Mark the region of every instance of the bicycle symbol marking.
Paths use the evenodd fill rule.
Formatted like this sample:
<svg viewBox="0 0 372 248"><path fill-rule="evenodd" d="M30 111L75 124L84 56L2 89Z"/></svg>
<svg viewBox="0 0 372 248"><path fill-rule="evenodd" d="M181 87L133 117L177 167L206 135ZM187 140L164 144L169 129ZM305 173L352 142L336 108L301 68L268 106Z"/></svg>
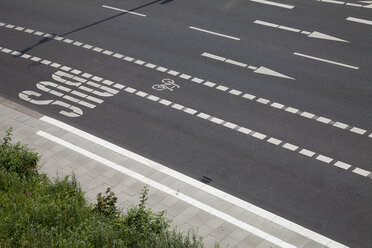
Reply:
<svg viewBox="0 0 372 248"><path fill-rule="evenodd" d="M180 86L176 84L175 84L174 80L170 79L163 79L162 82L162 84L155 84L151 87L155 90L161 91L166 90L173 91L173 89L178 88L180 88Z"/></svg>

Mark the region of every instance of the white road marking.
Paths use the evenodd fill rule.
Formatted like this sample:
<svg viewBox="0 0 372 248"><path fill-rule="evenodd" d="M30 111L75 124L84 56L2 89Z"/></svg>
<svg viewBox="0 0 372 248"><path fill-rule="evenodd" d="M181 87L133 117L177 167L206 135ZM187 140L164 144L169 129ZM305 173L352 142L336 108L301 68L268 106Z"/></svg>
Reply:
<svg viewBox="0 0 372 248"><path fill-rule="evenodd" d="M96 161L104 165L120 172L129 176L150 186L168 194L193 206L217 217L240 228L261 238L270 242L271 243L283 248L296 248L296 246L290 244L265 232L238 219L197 200L190 197L189 196L178 191L170 188L138 173L88 151L71 143L50 134L43 131L38 131L37 134L45 138L83 155ZM186 182L192 181L194 180L188 177ZM138 161L139 155L135 154ZM158 171L165 172L158 169Z"/></svg>
<svg viewBox="0 0 372 248"><path fill-rule="evenodd" d="M320 117L316 115L315 114L304 111L296 110L298 111L290 112L291 113L298 115L302 117L311 119L315 120ZM240 95L243 98L250 100L253 100L257 97L254 95L246 92L244 93ZM230 88L220 84L216 84L215 89L225 92ZM178 77L188 80L191 80L192 76L186 74L182 74ZM296 109L282 104L284 106L279 110L283 110L288 112L288 108L291 109ZM128 56L126 56L123 60L126 61L131 62L135 59ZM160 67L153 68L155 69L164 72L168 70L168 69L158 66ZM364 134L367 138L372 138L372 132L370 131L366 131L369 133ZM22 54L20 57L27 59L29 59L31 56L27 54ZM91 49L93 46L89 45L88 43L81 47L83 47L87 49ZM48 65L52 62L46 60L42 60L41 63ZM62 39L62 37L56 36L52 38L60 42ZM253 66L251 66L246 67L252 70L256 70L258 68ZM85 73L82 75L87 78L89 78L88 74L89 75L91 76L91 74ZM335 122L329 122L324 124L331 125ZM352 125L348 125L350 129L354 127ZM0 23L0 27L6 25L4 22L3 25ZM29 33L25 31L27 30L22 30L22 32L24 32ZM5 48L5 52L7 50L11 51L12 50L6 49ZM275 107L272 105L266 105L268 106ZM358 133L352 132L355 134L360 134ZM4 49L1 51L4 52ZM32 32L35 30L31 30ZM203 81L205 80L199 79ZM303 30L301 33L304 32ZM31 29L26 29L29 30ZM336 127L338 126L333 126Z"/></svg>
<svg viewBox="0 0 372 248"><path fill-rule="evenodd" d="M122 12L131 14L143 17L147 17L145 16L147 15L139 13L135 12L122 9L118 8L105 5L102 5L103 9L104 8L115 10Z"/></svg>
<svg viewBox="0 0 372 248"><path fill-rule="evenodd" d="M341 1L333 0L317 0L315 1L329 3L333 4L342 5L357 7L368 8L372 8L372 6L368 5L365 5L353 3ZM364 3L368 3L368 1L360 1L358 2Z"/></svg>
<svg viewBox="0 0 372 248"><path fill-rule="evenodd" d="M198 27L189 26L190 29L192 29L203 32L211 34L218 36L219 36L235 40L238 40L239 42L240 38L235 37L227 35L225 35L220 33L209 31L204 29L196 28Z"/></svg>
<svg viewBox="0 0 372 248"><path fill-rule="evenodd" d="M270 69L262 66L260 67L254 71L256 73L268 75L277 77L284 78L288 79L295 80L294 78L287 76L283 74Z"/></svg>
<svg viewBox="0 0 372 248"><path fill-rule="evenodd" d="M250 0L250 1L264 4L278 7L289 9L292 9L296 6L284 4L271 1L265 0Z"/></svg>
<svg viewBox="0 0 372 248"><path fill-rule="evenodd" d="M320 58L312 56L299 53L295 52L296 53L292 53L295 55L300 56L307 58L309 58L315 60L324 62L337 65L353 69L357 70L360 68L358 67L357 67L341 63L333 61Z"/></svg>
<svg viewBox="0 0 372 248"><path fill-rule="evenodd" d="M311 38L323 39L327 40L343 42L350 43L350 42L336 37L332 36L322 33L315 31L311 33L307 36Z"/></svg>
<svg viewBox="0 0 372 248"><path fill-rule="evenodd" d="M255 73L267 75L272 76L289 79L294 80L294 78L289 77L285 75L275 71L262 66L258 68L254 66L251 66L241 62L235 60L229 59L216 55L209 53L205 52L200 55L206 57L220 61L238 66L243 67L254 70Z"/></svg>
<svg viewBox="0 0 372 248"><path fill-rule="evenodd" d="M358 18L353 17L349 17L345 20L359 23L370 25L372 25L372 21Z"/></svg>
<svg viewBox="0 0 372 248"><path fill-rule="evenodd" d="M371 175L371 172L357 167L357 168L354 169L353 172L359 175L367 177L370 173Z"/></svg>
<svg viewBox="0 0 372 248"><path fill-rule="evenodd" d="M334 164L334 165L345 170L347 170L351 167L353 167L351 165L338 161Z"/></svg>
<svg viewBox="0 0 372 248"><path fill-rule="evenodd" d="M355 127L354 127L350 129L350 131L361 135L365 134L367 131L366 130Z"/></svg>
<svg viewBox="0 0 372 248"><path fill-rule="evenodd" d="M255 20L254 23L257 24L271 27L298 33L304 34L311 38L323 39L335 41L344 42L350 43L348 41L332 36L315 31L314 32L302 31L299 29L294 28L280 25L278 24L268 22L259 20Z"/></svg>

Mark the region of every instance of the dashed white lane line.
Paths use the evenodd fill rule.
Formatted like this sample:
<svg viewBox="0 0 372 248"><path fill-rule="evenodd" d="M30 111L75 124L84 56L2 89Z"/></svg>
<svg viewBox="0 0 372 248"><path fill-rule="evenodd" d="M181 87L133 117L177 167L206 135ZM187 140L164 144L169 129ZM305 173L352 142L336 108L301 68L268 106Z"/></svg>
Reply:
<svg viewBox="0 0 372 248"><path fill-rule="evenodd" d="M189 26L189 28L195 30L211 34L218 36L219 36L235 40L238 40L239 42L240 38L235 37L219 33L203 29L191 26Z"/></svg>
<svg viewBox="0 0 372 248"><path fill-rule="evenodd" d="M147 17L145 16L147 15L139 13L131 11L130 11L123 9L118 8L105 5L102 5L103 8L111 9L114 10L126 13L135 15L143 17Z"/></svg>
<svg viewBox="0 0 372 248"><path fill-rule="evenodd" d="M372 25L372 21L358 18L353 17L349 17L345 20L359 23L370 25Z"/></svg>
<svg viewBox="0 0 372 248"><path fill-rule="evenodd" d="M335 0L317 0L315 1L321 2L334 4L339 5L343 5L355 7L366 8L372 8L372 4L366 5L354 3L347 2ZM362 2L361 0L360 2Z"/></svg>
<svg viewBox="0 0 372 248"><path fill-rule="evenodd" d="M360 68L355 66L350 65L337 62L329 60L316 57L312 56L299 53L295 52L296 53L292 53L295 55L300 56L307 58L308 58L319 61L328 63L337 65L353 69L357 70Z"/></svg>
<svg viewBox="0 0 372 248"><path fill-rule="evenodd" d="M302 34L306 35L311 38L323 39L328 40L334 41L345 42L349 43L350 42L333 36L332 36L319 32L315 31L311 32L294 28L281 25L264 21L260 20L255 20L254 23L257 24L270 27L284 30Z"/></svg>
<svg viewBox="0 0 372 248"><path fill-rule="evenodd" d="M352 132L355 134L359 134L363 133L363 135L369 138L372 138L372 132L347 124L341 125L333 125L336 123L342 123L338 121L327 119L331 121L324 123L323 119L324 117L319 116L315 114L304 111L279 103L270 100L270 104L265 104L265 105L284 111L306 118L339 128L351 132L350 130L356 128L362 132ZM179 77L183 79L198 83L204 82L205 80L198 78L185 74L179 75ZM245 99L258 102L257 101L261 97L245 92L244 92L239 96ZM224 92L226 92L229 88L223 85L214 84L214 89ZM65 38L59 36L49 35L51 34L46 34L43 36L57 41L61 41ZM169 69L160 66L156 66L152 68L150 68L158 71L165 72ZM123 55L122 60L130 62L133 62L135 59L131 57ZM82 47L93 51L94 46L87 44L79 47ZM17 30L17 26L14 30L30 33L26 31L29 30L34 31L36 30L28 29ZM42 60L41 63L48 65L52 62L46 60ZM20 56L27 59L31 56L27 54L23 54ZM253 66L248 66L248 68L252 70L256 70L258 68ZM0 22L0 28L8 24ZM3 48L2 52L7 52L5 51L10 49ZM150 67L145 66L151 63L148 63L143 65L149 69ZM115 55L111 56L118 59ZM202 84L201 85L207 86L209 85ZM282 106L281 109L277 107Z"/></svg>
<svg viewBox="0 0 372 248"><path fill-rule="evenodd" d="M279 140L273 137L270 137L264 134L248 128L240 126L231 122L228 122L232 125L237 126L233 130L242 133L246 134L252 137L283 148L292 151L309 157L314 158L325 163L333 165L338 162L345 164L344 162L333 159L306 149L300 147L290 143L284 141L277 145L273 140ZM191 115L196 115L196 116L209 121L218 125L225 127L224 123L229 121L204 113L198 111L176 103L174 103L168 100L156 97L157 99L155 101L151 94L142 91L138 94L136 93L140 92L137 89L119 84L122 91L142 97L146 95L145 99L148 99L163 105L168 106L181 111L186 108L186 109L190 109L193 111L182 111ZM99 82L104 79L84 72L81 76L83 77L90 78L95 81ZM47 66L56 67L52 65L58 65L58 69L69 71L73 69L57 63L52 63ZM0 47L0 51L6 50L7 51L9 50L11 54L16 55L21 53L17 51L13 51L9 49ZM87 90L91 90L84 86L79 86L80 89ZM357 172L361 171L359 170L352 171L359 175L365 175ZM39 58L34 56L30 56L30 57L26 59L33 60L33 58ZM297 111L297 109L290 108L291 112ZM265 99L261 98L260 102L266 102ZM38 63L42 64L43 59L40 58L41 61ZM73 70L73 71L81 72L82 71L77 70ZM313 157L316 153L318 157ZM367 176L369 177L371 173L369 172ZM114 90L116 94L118 91ZM312 154L311 157L307 155ZM104 85L99 88L105 87ZM183 108L179 108L180 105ZM199 112L198 116L196 114ZM19 57L26 58L21 56ZM230 127L226 127L230 129ZM306 151L305 153L302 151Z"/></svg>
<svg viewBox="0 0 372 248"><path fill-rule="evenodd" d="M250 0L250 1L259 3L273 6L289 9L292 9L296 6L284 4L276 2L265 0Z"/></svg>
<svg viewBox="0 0 372 248"><path fill-rule="evenodd" d="M151 179L104 158L71 143L50 134L43 131L38 131L37 134L47 139L83 155L87 157L97 161L102 164L120 172L129 176L150 186L166 193L193 206L211 214L242 229L259 237L270 242L271 243L283 248L295 248L297 247L271 235L234 217L223 212L180 192L170 188ZM192 180L191 177L188 181Z"/></svg>
<svg viewBox="0 0 372 248"><path fill-rule="evenodd" d="M226 58L216 55L209 53L205 52L200 55L206 57L213 59L227 63L241 67L250 69L252 70L256 73L273 76L283 78L294 80L296 80L293 78L288 76L270 69L262 66L258 67L250 65L249 65L245 63L230 59Z"/></svg>

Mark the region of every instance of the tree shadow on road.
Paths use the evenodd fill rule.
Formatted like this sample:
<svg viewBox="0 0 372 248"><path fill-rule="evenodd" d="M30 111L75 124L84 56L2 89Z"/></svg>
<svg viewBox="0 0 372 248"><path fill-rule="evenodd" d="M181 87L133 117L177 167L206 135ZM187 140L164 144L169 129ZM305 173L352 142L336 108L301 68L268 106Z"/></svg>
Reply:
<svg viewBox="0 0 372 248"><path fill-rule="evenodd" d="M53 38L59 36L59 37L63 37L76 32L83 30L102 23L124 15L128 14L128 12L122 12L124 13L117 14L113 16L109 17L81 27L65 33L60 35L56 34L52 34L48 37L46 37L40 40L40 41L33 45L20 51L20 54L14 56L14 57L18 57L22 55L36 47L41 45L49 41L53 40ZM129 10L127 11L132 12L144 8L157 3L164 4L174 1L175 0L156 0L151 2Z"/></svg>

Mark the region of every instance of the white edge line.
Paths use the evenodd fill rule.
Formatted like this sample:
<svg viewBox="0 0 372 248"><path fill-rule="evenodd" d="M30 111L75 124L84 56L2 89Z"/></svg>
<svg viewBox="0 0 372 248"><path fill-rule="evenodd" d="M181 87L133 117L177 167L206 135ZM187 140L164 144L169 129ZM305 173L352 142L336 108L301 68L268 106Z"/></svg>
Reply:
<svg viewBox="0 0 372 248"><path fill-rule="evenodd" d="M37 134L47 139L64 146L87 157L95 160L109 167L125 174L148 185L164 192L189 204L228 222L261 238L281 247L286 248L296 248L296 246L290 244L267 233L259 229L237 219L231 216L208 205L194 199L186 195L161 184L138 173L121 166L115 163L97 155L79 147L72 144L66 141L43 131L38 131Z"/></svg>
<svg viewBox="0 0 372 248"><path fill-rule="evenodd" d="M140 16L145 17L147 16L144 14L139 13L126 10L118 8L105 5L102 5L103 8L106 8L119 11L122 12L131 14Z"/></svg>
<svg viewBox="0 0 372 248"><path fill-rule="evenodd" d="M341 66L347 67L349 68L358 70L360 68L358 67L353 66L345 64L344 64L337 62L336 62L329 60L324 59L311 56L295 52L296 53L292 53L295 55L304 57L320 61L329 63Z"/></svg>
<svg viewBox="0 0 372 248"><path fill-rule="evenodd" d="M109 142L57 120L44 115L40 120L56 126L88 140L120 154L143 164L157 170L174 178L184 182L192 186L200 189L210 194L244 209L259 216L282 226L292 231L303 235L321 244L326 245L332 242L339 245L341 247L347 248L348 247L310 230L286 219L271 213L254 205L222 191L198 181L158 163ZM312 237L319 237L319 235L323 238L319 240L316 240Z"/></svg>
<svg viewBox="0 0 372 248"><path fill-rule="evenodd" d="M235 37L227 35L226 35L219 33L214 32L203 29L197 28L198 27L189 26L190 29L198 30L199 31L208 33L223 37L228 38L235 40L238 40L239 42L240 38Z"/></svg>

